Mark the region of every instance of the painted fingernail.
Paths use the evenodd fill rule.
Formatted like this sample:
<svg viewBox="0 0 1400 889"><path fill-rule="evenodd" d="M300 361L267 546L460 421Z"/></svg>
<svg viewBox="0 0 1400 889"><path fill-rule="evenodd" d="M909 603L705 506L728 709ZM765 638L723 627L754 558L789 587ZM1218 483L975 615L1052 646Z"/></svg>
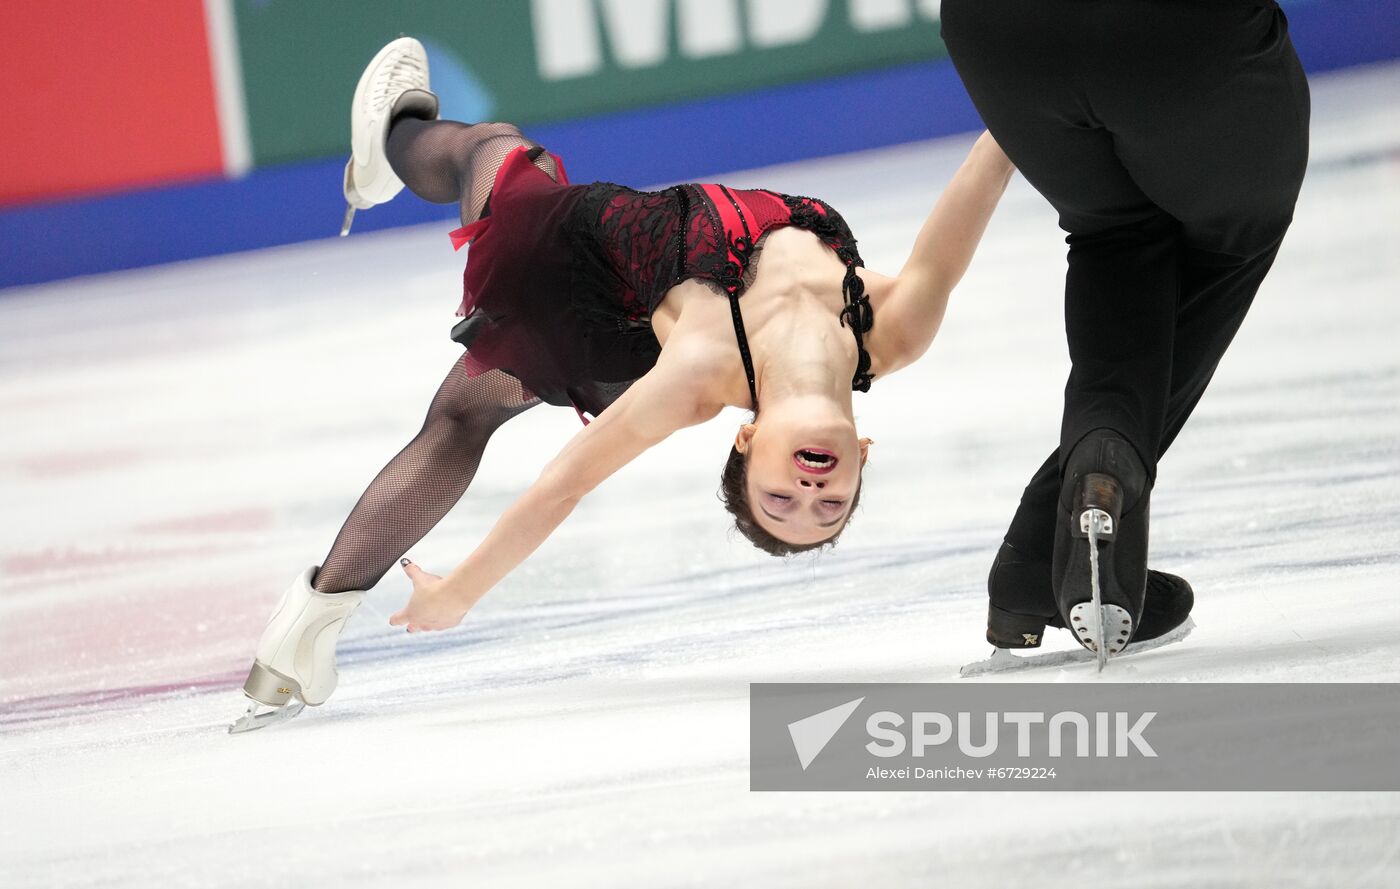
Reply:
<svg viewBox="0 0 1400 889"><path fill-rule="evenodd" d="M402 558L400 564L403 565L407 565L411 562L410 561L407 557L403 557L405 558Z"/></svg>

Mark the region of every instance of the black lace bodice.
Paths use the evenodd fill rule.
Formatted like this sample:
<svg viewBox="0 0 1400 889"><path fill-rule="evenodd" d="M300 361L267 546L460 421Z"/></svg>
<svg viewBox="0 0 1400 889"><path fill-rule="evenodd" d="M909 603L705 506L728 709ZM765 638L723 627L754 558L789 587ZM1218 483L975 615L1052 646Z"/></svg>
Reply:
<svg viewBox="0 0 1400 889"><path fill-rule="evenodd" d="M754 273L757 244L766 232L789 224L813 231L845 264L841 320L855 335L860 358L851 385L860 392L871 385L870 360L862 342L874 319L857 270L862 264L853 235L837 212L820 200L763 190L739 190L711 184L686 184L651 193L607 183L570 185L557 156L558 181L540 171L522 148L504 161L491 195L491 214L452 233L454 245L472 247L463 279L462 320L452 337L468 349L464 360L471 375L498 368L518 378L532 397L597 415L655 365L661 353L649 317L672 286L689 279L706 280L729 297L738 345L756 406L754 371L737 302Z"/></svg>
<svg viewBox="0 0 1400 889"><path fill-rule="evenodd" d="M791 224L812 232L833 250L846 267L842 290L846 303L840 317L856 338L859 357L852 388L867 392L873 378L863 338L873 324L873 314L856 269L863 265L854 237L842 217L826 203L810 197L785 195L773 191L732 189L719 185L680 185L658 192L642 192L614 184L598 183L580 200L573 216L578 235L589 242L598 261L581 263L579 307L595 320L611 319L623 334L628 327L641 327L672 286L693 278L712 282L730 297L738 344L755 401L752 364L737 302L749 282L758 239L774 228Z"/></svg>

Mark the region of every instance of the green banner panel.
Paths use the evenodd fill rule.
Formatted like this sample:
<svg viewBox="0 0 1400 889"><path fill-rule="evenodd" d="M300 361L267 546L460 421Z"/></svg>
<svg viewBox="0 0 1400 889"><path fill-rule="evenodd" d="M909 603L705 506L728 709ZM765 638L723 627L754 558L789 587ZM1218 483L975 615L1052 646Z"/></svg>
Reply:
<svg viewBox="0 0 1400 889"><path fill-rule="evenodd" d="M888 66L946 55L937 31L938 0L476 0L401 0L237 0L235 7L255 163L262 164L336 155L348 150L348 108L360 70L383 44L401 33L420 38L428 48L434 86L443 99L443 116L469 120L510 120L526 126Z"/></svg>

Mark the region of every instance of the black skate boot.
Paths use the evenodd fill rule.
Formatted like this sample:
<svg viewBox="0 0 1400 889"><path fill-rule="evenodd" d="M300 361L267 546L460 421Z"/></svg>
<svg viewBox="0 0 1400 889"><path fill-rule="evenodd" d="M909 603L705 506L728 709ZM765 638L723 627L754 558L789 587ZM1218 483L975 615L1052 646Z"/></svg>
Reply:
<svg viewBox="0 0 1400 889"><path fill-rule="evenodd" d="M1109 429L1098 429L1085 436L1074 448L1065 466L1051 575L1059 613L1078 641L1096 654L1101 670L1109 655L1117 654L1129 643L1142 618L1146 584L1150 489L1145 468L1135 449L1119 434Z"/></svg>
<svg viewBox="0 0 1400 889"><path fill-rule="evenodd" d="M1184 578L1150 569L1147 573L1144 605L1138 627L1131 640L1136 643L1153 640L1174 631L1189 619L1194 603L1194 590Z"/></svg>
<svg viewBox="0 0 1400 889"><path fill-rule="evenodd" d="M1051 580L1051 562L1027 557L1008 542L1004 542L993 563L988 582L989 602L986 638L994 647L1010 649L1031 649L1040 647L1047 628L1064 628L1064 623L1057 611ZM1151 641L1175 630L1189 619L1194 603L1193 589L1187 581L1172 574L1148 570L1145 599L1138 630L1131 637L1133 642Z"/></svg>
<svg viewBox="0 0 1400 889"><path fill-rule="evenodd" d="M997 648L1020 649L1039 648L1047 626L1063 628L1064 624L1057 611L1051 583L1051 566L1050 561L1027 556L1010 543L1004 541L995 558L988 579L989 604L986 639Z"/></svg>

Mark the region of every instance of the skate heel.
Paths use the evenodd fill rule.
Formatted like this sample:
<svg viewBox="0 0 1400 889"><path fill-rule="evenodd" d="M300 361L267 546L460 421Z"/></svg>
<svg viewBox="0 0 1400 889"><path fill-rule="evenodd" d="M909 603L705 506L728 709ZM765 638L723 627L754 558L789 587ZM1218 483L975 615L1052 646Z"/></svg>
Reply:
<svg viewBox="0 0 1400 889"><path fill-rule="evenodd" d="M1132 615L1118 603L1124 599L1117 588L1114 561L1114 543L1118 533L1124 498L1119 479L1105 473L1089 472L1082 477L1075 493L1070 531L1072 536L1070 563L1064 592L1072 593L1074 599L1064 614L1069 628L1079 643L1095 654L1099 670L1103 669L1109 656L1120 653L1130 641L1134 627Z"/></svg>
<svg viewBox="0 0 1400 889"><path fill-rule="evenodd" d="M1047 618L1040 616L1015 613L989 604L986 638L988 642L997 647L1007 649L1028 649L1040 647L1047 624Z"/></svg>
<svg viewBox="0 0 1400 889"><path fill-rule="evenodd" d="M233 734L244 733L289 720L299 714L306 706L299 683L283 675L259 662L255 661L244 687L244 693L251 701L244 715L229 726L228 733Z"/></svg>
<svg viewBox="0 0 1400 889"><path fill-rule="evenodd" d="M1076 496L1076 511L1078 519L1072 530L1075 537L1088 538L1092 530L1096 539L1108 541L1115 539L1123 504L1122 489L1117 479L1104 473L1089 473L1084 477Z"/></svg>
<svg viewBox="0 0 1400 889"><path fill-rule="evenodd" d="M255 662L243 687L244 694L253 701L270 706L282 706L288 703L293 696L300 697L301 690L298 682L277 672L258 662Z"/></svg>

